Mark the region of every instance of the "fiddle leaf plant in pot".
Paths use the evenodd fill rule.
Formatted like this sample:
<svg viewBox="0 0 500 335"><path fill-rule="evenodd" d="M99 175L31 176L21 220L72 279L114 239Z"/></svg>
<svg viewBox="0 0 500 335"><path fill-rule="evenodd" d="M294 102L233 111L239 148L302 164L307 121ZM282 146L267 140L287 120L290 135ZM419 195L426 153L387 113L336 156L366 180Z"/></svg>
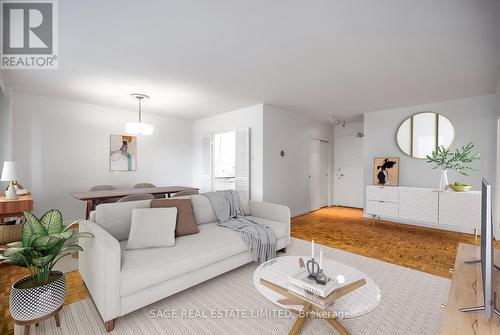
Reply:
<svg viewBox="0 0 500 335"><path fill-rule="evenodd" d="M23 321L42 320L56 311L63 305L66 294L66 278L63 272L53 270L54 265L63 258L77 251L84 251L78 244L78 238L93 238L92 234L86 232L78 233L73 227L78 221L66 226L63 223L62 215L60 211L53 209L47 212L39 219L30 211L24 211L25 222L22 229L21 241L10 243L7 248L0 257L0 263L13 264L27 269L30 274L14 283L11 288L10 301L10 311L14 320Z"/></svg>
<svg viewBox="0 0 500 335"><path fill-rule="evenodd" d="M441 169L441 178L439 186L439 190L445 190L449 187L447 173L448 170L454 170L463 175L468 176L470 172L480 171L479 170L468 165L473 162L480 159L480 153L473 153L474 143L471 142L466 145L452 151L446 148L442 145L438 147L436 151L433 151L431 155L427 155L428 163L434 164L433 169Z"/></svg>

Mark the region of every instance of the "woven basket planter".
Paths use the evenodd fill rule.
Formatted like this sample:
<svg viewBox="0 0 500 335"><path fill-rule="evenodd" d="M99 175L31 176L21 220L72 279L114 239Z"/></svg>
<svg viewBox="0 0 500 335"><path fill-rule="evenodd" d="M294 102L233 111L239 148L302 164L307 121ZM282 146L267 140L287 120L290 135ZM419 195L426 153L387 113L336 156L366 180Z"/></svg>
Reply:
<svg viewBox="0 0 500 335"><path fill-rule="evenodd" d="M5 244L13 242L20 241L21 240L22 224L16 224L12 225L0 225L0 244Z"/></svg>
<svg viewBox="0 0 500 335"><path fill-rule="evenodd" d="M47 284L41 286L30 288L19 288L24 283L31 280L31 276L24 277L13 284L11 289L10 300L10 313L14 320L19 321L28 321L40 319L55 311L63 305L66 295L66 278L64 273L59 271L51 271L51 274L59 275L59 278Z"/></svg>

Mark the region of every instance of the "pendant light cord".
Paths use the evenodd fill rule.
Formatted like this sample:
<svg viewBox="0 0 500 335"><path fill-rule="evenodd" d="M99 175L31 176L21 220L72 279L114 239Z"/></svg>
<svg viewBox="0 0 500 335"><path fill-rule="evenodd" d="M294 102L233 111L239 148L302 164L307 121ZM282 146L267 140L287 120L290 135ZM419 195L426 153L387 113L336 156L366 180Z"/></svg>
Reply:
<svg viewBox="0 0 500 335"><path fill-rule="evenodd" d="M139 123L143 122L142 121L141 112L141 102L142 98L138 97L139 103Z"/></svg>

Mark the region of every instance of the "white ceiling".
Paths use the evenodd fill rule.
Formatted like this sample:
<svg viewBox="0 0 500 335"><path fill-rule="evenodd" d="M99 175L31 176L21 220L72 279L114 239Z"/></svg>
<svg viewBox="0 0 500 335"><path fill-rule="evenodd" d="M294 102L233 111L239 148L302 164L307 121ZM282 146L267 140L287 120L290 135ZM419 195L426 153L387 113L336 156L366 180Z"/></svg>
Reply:
<svg viewBox="0 0 500 335"><path fill-rule="evenodd" d="M349 117L365 112L496 92L500 77L500 0L322 0L230 0L124 1L96 0L74 1L59 0L59 69L54 71L32 70L3 70L5 81L20 91L130 109L137 107L127 94L138 91L151 95L152 99L144 103L144 110L195 119L259 103L269 103L327 120L334 114Z"/></svg>

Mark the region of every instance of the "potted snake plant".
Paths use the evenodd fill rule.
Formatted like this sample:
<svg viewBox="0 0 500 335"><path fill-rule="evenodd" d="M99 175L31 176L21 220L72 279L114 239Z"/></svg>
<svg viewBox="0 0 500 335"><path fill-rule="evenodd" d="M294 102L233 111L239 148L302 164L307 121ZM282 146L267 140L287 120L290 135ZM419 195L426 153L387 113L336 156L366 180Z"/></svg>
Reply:
<svg viewBox="0 0 500 335"><path fill-rule="evenodd" d="M28 321L42 319L59 309L63 305L66 294L66 278L63 272L53 270L54 265L61 259L77 251L84 251L77 243L78 238L86 237L90 238L94 236L89 233L79 233L72 227L78 220L67 226L64 225L60 211L53 209L47 212L39 219L31 212L25 210L24 215L26 220L22 229L21 241L10 243L7 248L0 257L0 263L8 263L27 268L30 274L14 283L11 288L10 301L10 312L15 321Z"/></svg>

